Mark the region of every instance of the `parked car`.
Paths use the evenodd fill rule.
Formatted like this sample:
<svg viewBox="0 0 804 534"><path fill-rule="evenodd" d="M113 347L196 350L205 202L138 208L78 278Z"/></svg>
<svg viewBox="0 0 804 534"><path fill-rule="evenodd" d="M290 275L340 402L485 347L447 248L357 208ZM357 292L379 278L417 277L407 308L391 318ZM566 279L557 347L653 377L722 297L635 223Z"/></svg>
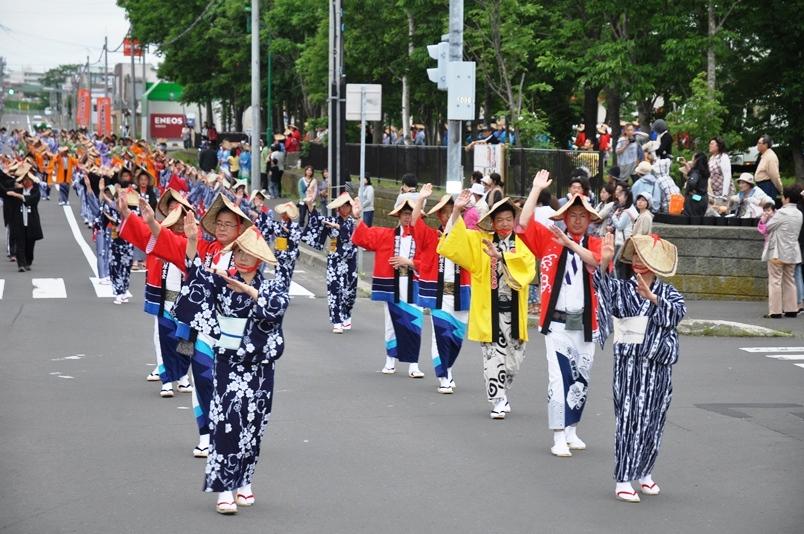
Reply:
<svg viewBox="0 0 804 534"><path fill-rule="evenodd" d="M50 107L46 107L44 110L44 115L47 116L51 116L52 114L52 108Z"/></svg>

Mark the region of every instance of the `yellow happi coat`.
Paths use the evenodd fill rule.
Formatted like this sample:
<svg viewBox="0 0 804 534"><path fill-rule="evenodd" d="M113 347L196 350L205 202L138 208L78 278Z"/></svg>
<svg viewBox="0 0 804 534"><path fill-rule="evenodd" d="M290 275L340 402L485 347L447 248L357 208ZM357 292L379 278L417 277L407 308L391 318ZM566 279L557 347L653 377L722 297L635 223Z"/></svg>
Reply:
<svg viewBox="0 0 804 534"><path fill-rule="evenodd" d="M468 230L461 217L456 223L445 239L441 240L437 252L471 273L471 298L469 314L468 339L479 342L493 342L491 314L492 313L491 258L484 250L483 239L493 242L494 234L479 230ZM528 286L534 277L536 261L534 256L518 236L514 235L515 245L515 252L504 252L504 260L512 280L510 284L518 286L519 336L522 341L527 341L528 293Z"/></svg>

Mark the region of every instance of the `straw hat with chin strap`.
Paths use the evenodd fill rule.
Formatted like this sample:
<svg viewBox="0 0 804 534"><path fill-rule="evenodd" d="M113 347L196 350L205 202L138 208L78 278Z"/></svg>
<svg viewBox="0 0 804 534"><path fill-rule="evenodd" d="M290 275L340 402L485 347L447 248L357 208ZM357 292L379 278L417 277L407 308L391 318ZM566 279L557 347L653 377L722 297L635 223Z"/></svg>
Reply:
<svg viewBox="0 0 804 534"><path fill-rule="evenodd" d="M600 222L601 218L591 205L585 195L575 194L558 210L556 211L554 215L550 217L553 220L563 220L565 213L572 207L578 205L582 206L590 215L590 222Z"/></svg>
<svg viewBox="0 0 804 534"><path fill-rule="evenodd" d="M431 215L436 213L444 207L450 203L454 204L454 200L450 194L443 195L435 206L427 212L427 215Z"/></svg>
<svg viewBox="0 0 804 534"><path fill-rule="evenodd" d="M350 194L344 191L337 197L326 205L327 209L337 209L346 204L352 202L352 198Z"/></svg>
<svg viewBox="0 0 804 534"><path fill-rule="evenodd" d="M649 235L633 235L625 243L621 257L621 262L631 264L635 252L646 267L659 276L668 277L675 275L678 261L677 247L668 241L655 234Z"/></svg>
<svg viewBox="0 0 804 534"><path fill-rule="evenodd" d="M393 210L388 213L388 216L395 217L400 217L401 211L405 209L409 209L413 211L415 207L409 199L405 199L397 205Z"/></svg>
<svg viewBox="0 0 804 534"><path fill-rule="evenodd" d="M494 216L498 211L502 211L504 207L506 210L513 211L515 220L518 219L521 209L508 197L504 197L500 201L496 202L482 218L478 220L477 227L487 232L494 232L492 224Z"/></svg>
<svg viewBox="0 0 804 534"><path fill-rule="evenodd" d="M219 193L216 197L210 207L201 219L201 225L210 235L215 235L215 227L216 219L221 210L224 208L233 213L242 220L242 230L253 225L252 221L234 204L223 194Z"/></svg>
<svg viewBox="0 0 804 534"><path fill-rule="evenodd" d="M285 214L292 220L296 220L299 216L299 212L298 208L294 202L287 202L278 205L274 208L275 212L280 215Z"/></svg>
<svg viewBox="0 0 804 534"><path fill-rule="evenodd" d="M275 266L277 262L276 258L257 227L252 226L246 230L233 242L222 249L222 252L228 252L236 247L261 261Z"/></svg>
<svg viewBox="0 0 804 534"><path fill-rule="evenodd" d="M169 209L168 207L171 201L177 202L187 210L194 211L193 206L178 192L169 187L161 196L158 202L157 207L158 212L165 216L169 215Z"/></svg>

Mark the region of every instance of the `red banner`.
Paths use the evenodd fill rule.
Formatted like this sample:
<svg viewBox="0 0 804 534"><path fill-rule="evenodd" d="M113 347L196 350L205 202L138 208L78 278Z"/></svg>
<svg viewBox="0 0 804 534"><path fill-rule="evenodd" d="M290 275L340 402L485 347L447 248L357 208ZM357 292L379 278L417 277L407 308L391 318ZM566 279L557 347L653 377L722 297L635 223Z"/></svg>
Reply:
<svg viewBox="0 0 804 534"><path fill-rule="evenodd" d="M181 139L181 130L186 121L186 116L182 114L150 114L150 137L153 138Z"/></svg>
<svg viewBox="0 0 804 534"><path fill-rule="evenodd" d="M91 121L91 117L92 107L90 90L86 88L79 88L77 94L76 119L76 125L80 128L89 128Z"/></svg>
<svg viewBox="0 0 804 534"><path fill-rule="evenodd" d="M123 42L123 52L125 57L129 57L133 55L136 57L139 57L143 55L143 48L140 44L137 39L131 39L127 37Z"/></svg>
<svg viewBox="0 0 804 534"><path fill-rule="evenodd" d="M96 101L97 119L96 132L102 136L111 135L112 131L111 122L111 101L110 97L98 97Z"/></svg>

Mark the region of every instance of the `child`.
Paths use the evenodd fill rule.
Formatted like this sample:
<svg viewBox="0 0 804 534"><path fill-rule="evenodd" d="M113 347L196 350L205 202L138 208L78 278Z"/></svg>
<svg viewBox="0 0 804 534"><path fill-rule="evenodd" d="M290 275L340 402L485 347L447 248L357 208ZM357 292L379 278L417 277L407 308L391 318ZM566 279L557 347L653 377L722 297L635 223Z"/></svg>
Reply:
<svg viewBox="0 0 804 534"><path fill-rule="evenodd" d="M766 242L768 238L767 222L768 223L775 213L775 204L772 202L766 202L763 207L763 213L760 218L757 229L765 238Z"/></svg>

